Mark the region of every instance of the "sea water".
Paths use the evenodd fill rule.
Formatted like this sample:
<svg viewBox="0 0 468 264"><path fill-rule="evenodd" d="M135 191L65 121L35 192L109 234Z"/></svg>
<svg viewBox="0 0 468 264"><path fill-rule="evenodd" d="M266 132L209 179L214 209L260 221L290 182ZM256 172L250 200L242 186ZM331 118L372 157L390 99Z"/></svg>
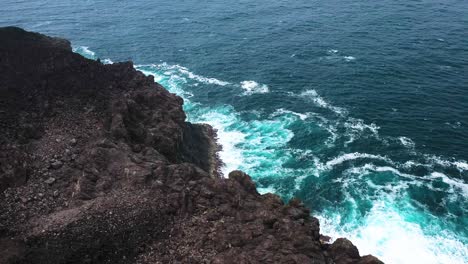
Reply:
<svg viewBox="0 0 468 264"><path fill-rule="evenodd" d="M282 1L246 0L238 2L226 1L43 1L19 1L3 0L0 9L0 26L14 25L71 40L75 51L91 59L99 58L105 63L132 60L137 68L183 98L189 122L209 123L217 129L224 176L234 169L244 170L256 180L259 193L275 192L285 199L300 197L320 221L322 233L334 238L347 237L357 245L361 254L372 254L389 263L468 263L468 2L463 0L379 1Z"/></svg>

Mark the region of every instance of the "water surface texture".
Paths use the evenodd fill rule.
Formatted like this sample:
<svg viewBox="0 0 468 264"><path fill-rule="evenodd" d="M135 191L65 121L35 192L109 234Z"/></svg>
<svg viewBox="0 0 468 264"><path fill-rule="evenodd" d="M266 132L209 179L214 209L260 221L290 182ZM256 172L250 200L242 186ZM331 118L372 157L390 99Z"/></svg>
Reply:
<svg viewBox="0 0 468 264"><path fill-rule="evenodd" d="M236 168L245 171L255 178L260 192L274 192L286 199L295 196L300 197L320 219L322 232L335 238L345 236L352 240L363 254L374 254L387 263L468 263L468 1L464 0L387 0L267 1L263 0L225 1L93 1L22 1L2 0L0 6L0 26L12 25L71 40L76 52L107 63L133 59L137 68L154 78L168 89L184 98L189 121L209 123L216 128L223 149L220 155L225 163L224 174Z"/></svg>

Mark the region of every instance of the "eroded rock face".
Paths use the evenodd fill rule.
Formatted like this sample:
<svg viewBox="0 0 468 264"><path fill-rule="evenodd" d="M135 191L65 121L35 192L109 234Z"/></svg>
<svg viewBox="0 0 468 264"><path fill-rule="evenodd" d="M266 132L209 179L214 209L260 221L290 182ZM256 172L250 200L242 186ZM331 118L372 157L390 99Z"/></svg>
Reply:
<svg viewBox="0 0 468 264"><path fill-rule="evenodd" d="M210 126L186 123L182 99L164 89L152 79L135 70L131 62L106 65L82 57L72 52L68 41L28 32L15 28L0 28L0 263L381 263L371 256L361 258L356 248L348 240L338 240L332 245L320 243L319 223L297 199L285 204L276 194L259 195L255 188L255 184L249 176L239 171L232 172L227 180L217 176L219 162L216 156L215 132Z"/></svg>

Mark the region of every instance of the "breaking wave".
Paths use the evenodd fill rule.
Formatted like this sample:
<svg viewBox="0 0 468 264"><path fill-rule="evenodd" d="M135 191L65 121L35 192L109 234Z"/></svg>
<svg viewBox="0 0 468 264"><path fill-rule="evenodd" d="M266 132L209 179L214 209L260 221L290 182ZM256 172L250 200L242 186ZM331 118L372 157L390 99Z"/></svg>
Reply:
<svg viewBox="0 0 468 264"><path fill-rule="evenodd" d="M269 92L269 88L268 86L264 84L260 84L254 81L242 81L241 84L242 89L246 90L245 91L244 94L246 95L250 95L256 93L267 93Z"/></svg>

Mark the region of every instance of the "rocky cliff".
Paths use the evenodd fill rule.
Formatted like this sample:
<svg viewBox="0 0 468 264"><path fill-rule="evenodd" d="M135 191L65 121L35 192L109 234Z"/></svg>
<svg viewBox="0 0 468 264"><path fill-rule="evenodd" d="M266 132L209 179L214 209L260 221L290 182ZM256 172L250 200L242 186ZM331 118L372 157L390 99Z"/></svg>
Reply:
<svg viewBox="0 0 468 264"><path fill-rule="evenodd" d="M339 239L331 245L321 241L319 223L297 199L285 204L274 194L259 195L253 182L244 172L233 171L227 180L218 176L219 161L216 156L215 132L210 126L187 123L182 108L183 100L133 68L130 62L104 65L97 61L89 60L72 52L68 41L25 31L18 28L0 28L0 263L382 263L372 256L360 257L358 250L347 239Z"/></svg>

